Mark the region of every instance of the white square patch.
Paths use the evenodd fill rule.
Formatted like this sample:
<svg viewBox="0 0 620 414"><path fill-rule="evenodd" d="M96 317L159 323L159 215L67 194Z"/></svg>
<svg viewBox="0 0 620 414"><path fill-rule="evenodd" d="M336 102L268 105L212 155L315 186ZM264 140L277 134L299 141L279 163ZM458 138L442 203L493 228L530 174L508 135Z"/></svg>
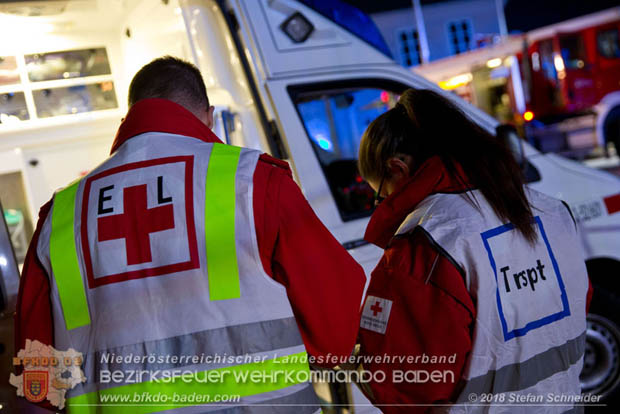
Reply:
<svg viewBox="0 0 620 414"><path fill-rule="evenodd" d="M392 301L390 300L368 295L366 302L365 302L360 324L361 328L384 334L387 328L392 305Z"/></svg>
<svg viewBox="0 0 620 414"><path fill-rule="evenodd" d="M523 237L514 237L516 232L514 225L508 224L486 231L481 234L497 284L497 309L505 341L525 335L530 331L555 322L571 315L566 289L558 265L547 237L541 220L539 216L535 217L537 235L539 242L534 246L529 245ZM515 252L527 252L527 254L515 254Z"/></svg>
<svg viewBox="0 0 620 414"><path fill-rule="evenodd" d="M83 194L82 211L82 246L89 288L141 278L171 274L200 267L196 236L194 231L193 156L178 156L136 162L114 167L87 178Z"/></svg>

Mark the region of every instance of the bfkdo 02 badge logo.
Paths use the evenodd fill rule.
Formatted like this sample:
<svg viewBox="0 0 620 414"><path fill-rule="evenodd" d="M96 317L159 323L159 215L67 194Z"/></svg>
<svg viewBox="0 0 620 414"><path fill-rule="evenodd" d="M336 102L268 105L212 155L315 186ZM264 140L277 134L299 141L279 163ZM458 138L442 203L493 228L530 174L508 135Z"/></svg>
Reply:
<svg viewBox="0 0 620 414"><path fill-rule="evenodd" d="M81 353L71 348L66 351L59 351L38 341L27 340L24 348L18 352L17 356L13 358L13 365L24 367L21 375L10 374L9 382L17 388L17 395L25 398L32 403L38 403L47 400L59 409L64 409L67 391L86 381L84 374L81 368L83 357Z"/></svg>
<svg viewBox="0 0 620 414"><path fill-rule="evenodd" d="M49 375L48 371L26 371L23 375L23 387L24 397L29 401L35 403L41 402L46 398L48 393Z"/></svg>

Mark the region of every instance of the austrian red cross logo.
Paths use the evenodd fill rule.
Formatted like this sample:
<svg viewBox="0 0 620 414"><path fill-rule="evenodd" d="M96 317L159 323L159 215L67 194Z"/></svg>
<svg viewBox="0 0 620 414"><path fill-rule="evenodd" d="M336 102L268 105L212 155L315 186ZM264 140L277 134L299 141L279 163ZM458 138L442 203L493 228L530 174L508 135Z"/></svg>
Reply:
<svg viewBox="0 0 620 414"><path fill-rule="evenodd" d="M374 316L376 316L383 311L383 309L380 305L380 302L376 300L375 304L370 307L371 311L372 311Z"/></svg>
<svg viewBox="0 0 620 414"><path fill-rule="evenodd" d="M81 236L87 276L90 288L117 282L178 272L199 267L193 204L193 156L178 156L131 163L112 168L89 177L86 182L83 195Z"/></svg>
<svg viewBox="0 0 620 414"><path fill-rule="evenodd" d="M144 263L153 261L150 243L150 234L156 232L174 228L173 204L169 204L149 209L147 205L147 184L123 188L123 199L124 213L115 215L98 218L98 242L124 238L127 251L127 263L131 265Z"/></svg>
<svg viewBox="0 0 620 414"><path fill-rule="evenodd" d="M389 299L368 295L366 299L363 307L360 325L361 328L376 332L380 334L385 334L389 321L393 302Z"/></svg>

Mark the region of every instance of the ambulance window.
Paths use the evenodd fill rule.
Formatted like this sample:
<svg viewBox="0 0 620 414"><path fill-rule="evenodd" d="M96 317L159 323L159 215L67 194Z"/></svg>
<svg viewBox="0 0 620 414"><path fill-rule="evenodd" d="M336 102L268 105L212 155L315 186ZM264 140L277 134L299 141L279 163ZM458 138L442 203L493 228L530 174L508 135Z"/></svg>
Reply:
<svg viewBox="0 0 620 414"><path fill-rule="evenodd" d="M0 94L0 124L10 124L11 122L29 119L29 113L27 107L25 96L23 92L12 92Z"/></svg>
<svg viewBox="0 0 620 414"><path fill-rule="evenodd" d="M25 58L29 79L34 82L51 80L64 79L112 74L105 47L104 48L88 49L45 53L26 55Z"/></svg>
<svg viewBox="0 0 620 414"><path fill-rule="evenodd" d="M620 47L619 32L617 28L607 29L608 30L599 31L597 35L597 42L598 50L601 56L610 59L616 58L620 58Z"/></svg>
<svg viewBox="0 0 620 414"><path fill-rule="evenodd" d="M374 192L359 174L357 167L357 158L360 141L363 133L370 122L393 106L399 97L394 90L401 92L406 88L398 85L389 89L380 86L367 88L361 87L343 88L341 83L338 87L328 90L324 89L311 91L307 89L289 88L291 94L312 146L316 154L335 200L343 222L368 216L372 213L374 206Z"/></svg>
<svg viewBox="0 0 620 414"><path fill-rule="evenodd" d="M17 84L20 82L20 78L17 66L17 62L15 56L0 56L0 85L6 85Z"/></svg>
<svg viewBox="0 0 620 414"><path fill-rule="evenodd" d="M33 95L38 117L43 118L101 110L117 108L117 101L112 81L91 84L34 90Z"/></svg>

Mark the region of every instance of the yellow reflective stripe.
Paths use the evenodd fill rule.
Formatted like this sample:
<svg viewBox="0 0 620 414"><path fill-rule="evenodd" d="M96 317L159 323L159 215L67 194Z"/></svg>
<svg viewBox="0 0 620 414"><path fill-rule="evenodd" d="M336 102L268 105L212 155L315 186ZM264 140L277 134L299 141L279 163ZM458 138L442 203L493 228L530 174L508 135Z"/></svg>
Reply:
<svg viewBox="0 0 620 414"><path fill-rule="evenodd" d="M210 300L219 300L240 298L240 286L235 239L235 226L236 194L235 190L236 172L242 148L214 143L209 162L205 187L205 235L208 279L210 296Z"/></svg>
<svg viewBox="0 0 620 414"><path fill-rule="evenodd" d="M265 361L226 367L184 375L173 378L162 378L158 380L129 384L85 394L67 399L67 412L71 414L76 413L120 414L129 413L139 413L143 414L189 406L217 403L214 398L225 396L235 396L244 397L266 393L285 388L311 380L306 351ZM201 396L202 402L188 402L189 396ZM186 396L185 402L180 402Z"/></svg>
<svg viewBox="0 0 620 414"><path fill-rule="evenodd" d="M74 234L74 225L76 198L79 180L57 193L54 198L52 213L52 226L50 238L50 260L59 295L67 330L91 324L84 285L80 270L76 247L76 238Z"/></svg>

